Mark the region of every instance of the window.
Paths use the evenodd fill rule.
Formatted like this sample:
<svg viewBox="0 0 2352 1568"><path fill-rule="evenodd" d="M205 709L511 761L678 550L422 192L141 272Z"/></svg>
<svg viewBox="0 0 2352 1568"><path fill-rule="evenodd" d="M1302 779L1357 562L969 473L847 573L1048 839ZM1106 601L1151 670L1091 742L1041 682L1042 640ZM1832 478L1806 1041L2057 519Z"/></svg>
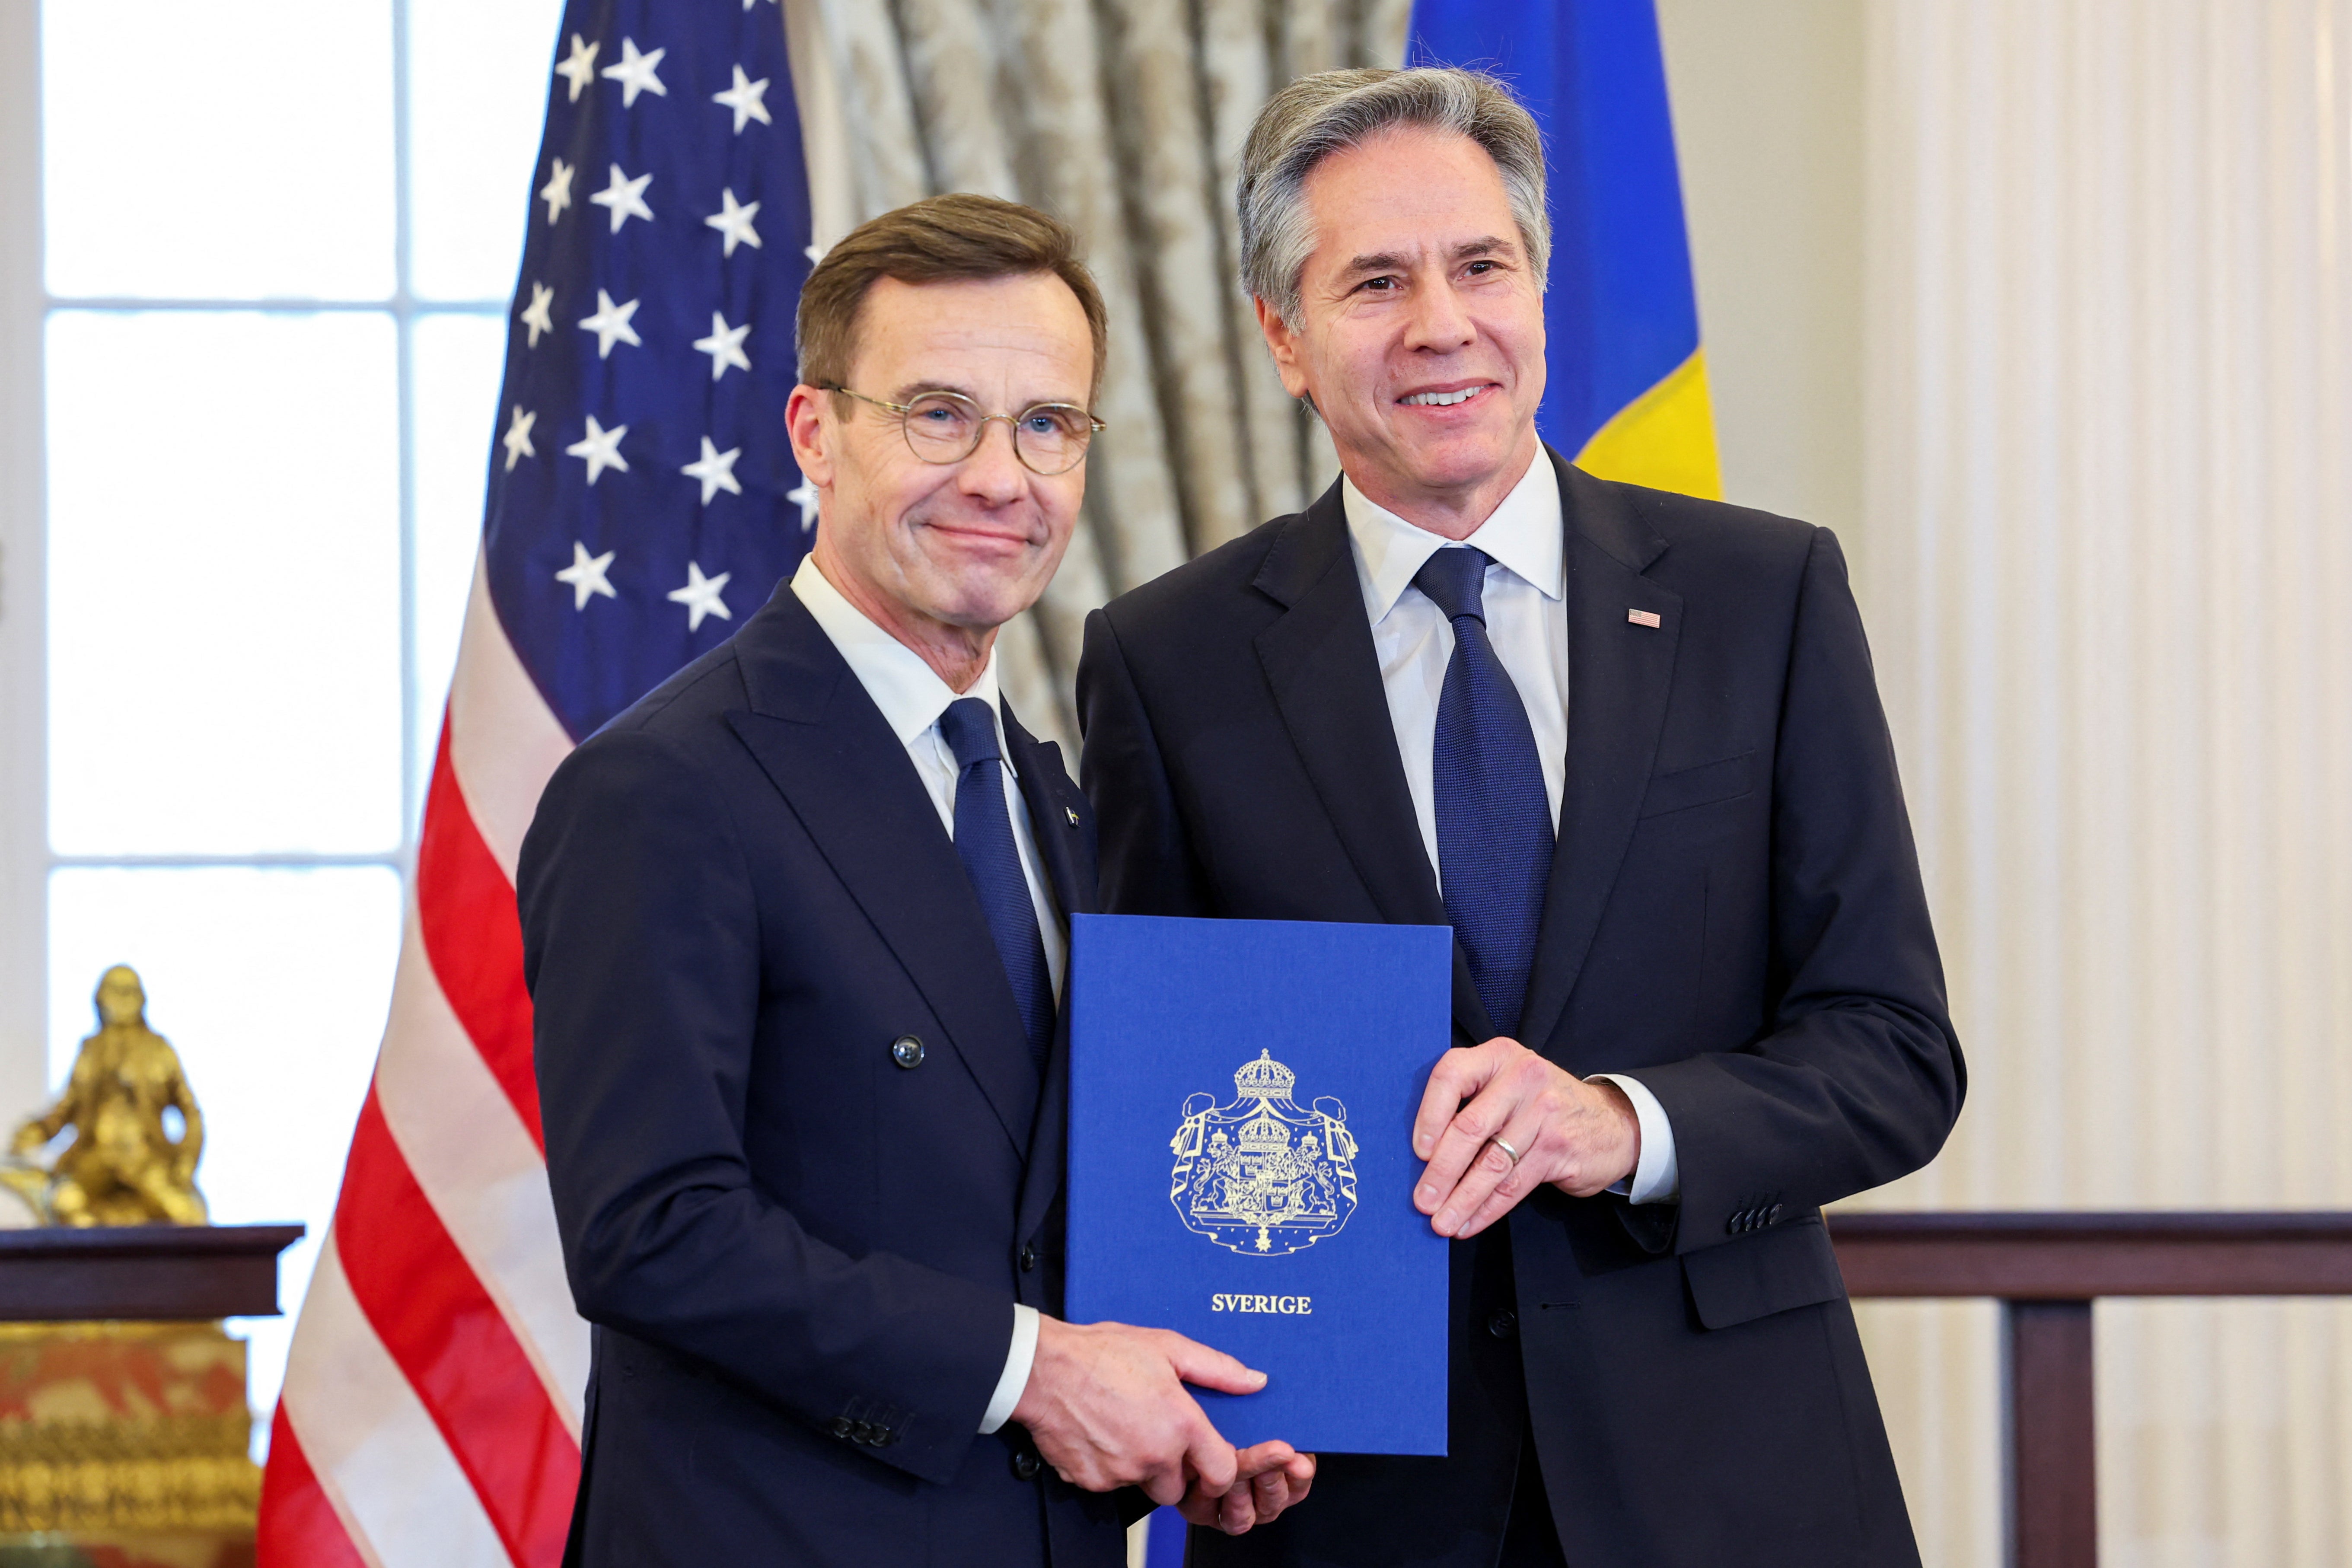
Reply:
<svg viewBox="0 0 2352 1568"><path fill-rule="evenodd" d="M145 0L106 5L52 0L40 10L45 459L47 1069L56 1088L92 1024L90 994L104 966L129 962L147 982L151 1023L178 1048L208 1123L199 1182L221 1224L299 1219L311 1229L281 1277L287 1318L247 1321L256 1405L274 1402L295 1310L332 1199L386 1011L416 829L476 551L504 338L560 8L559 0Z"/></svg>

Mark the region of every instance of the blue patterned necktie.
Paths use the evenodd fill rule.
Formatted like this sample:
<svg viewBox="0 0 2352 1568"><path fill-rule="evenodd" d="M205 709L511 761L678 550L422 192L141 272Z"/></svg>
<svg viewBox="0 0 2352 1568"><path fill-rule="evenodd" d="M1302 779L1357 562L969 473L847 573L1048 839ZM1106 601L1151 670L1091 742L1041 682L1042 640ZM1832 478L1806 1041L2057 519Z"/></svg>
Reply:
<svg viewBox="0 0 2352 1568"><path fill-rule="evenodd" d="M1435 823L1444 903L1488 1017L1499 1034L1517 1037L1556 840L1539 757L1524 705L1488 637L1483 602L1484 572L1489 558L1474 548L1441 548L1419 570L1413 584L1446 615L1454 633L1454 648L1444 675L1436 719L1433 776Z"/></svg>
<svg viewBox="0 0 2352 1568"><path fill-rule="evenodd" d="M980 902L1018 1005L1034 1064L1043 1072L1055 1021L1055 1000L1036 915L1009 818L1001 750L993 712L985 700L966 697L951 702L938 720L940 731L955 757L960 773L954 805L954 845Z"/></svg>

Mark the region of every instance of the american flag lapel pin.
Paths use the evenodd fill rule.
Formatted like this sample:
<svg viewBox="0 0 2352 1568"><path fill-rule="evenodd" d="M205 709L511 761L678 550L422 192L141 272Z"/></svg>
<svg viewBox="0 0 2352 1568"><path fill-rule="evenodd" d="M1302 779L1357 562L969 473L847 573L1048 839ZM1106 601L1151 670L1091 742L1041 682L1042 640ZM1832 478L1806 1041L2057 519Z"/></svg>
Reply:
<svg viewBox="0 0 2352 1568"><path fill-rule="evenodd" d="M1655 629L1662 627L1662 616L1657 613L1629 607L1627 614L1628 623Z"/></svg>

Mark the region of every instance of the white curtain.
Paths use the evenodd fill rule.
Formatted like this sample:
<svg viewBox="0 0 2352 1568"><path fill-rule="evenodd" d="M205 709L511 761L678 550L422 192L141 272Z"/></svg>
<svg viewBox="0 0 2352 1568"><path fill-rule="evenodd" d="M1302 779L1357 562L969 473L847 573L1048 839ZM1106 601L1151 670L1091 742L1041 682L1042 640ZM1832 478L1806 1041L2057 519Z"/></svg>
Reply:
<svg viewBox="0 0 2352 1568"><path fill-rule="evenodd" d="M1868 9L1866 514L1860 577L1973 1078L1950 1148L1931 1169L1866 1201L1884 1207L2352 1207L2352 0L1911 0ZM2324 1301L2102 1304L2097 1319L2103 1561L2109 1564L2344 1564L2352 1552L2352 1308ZM1928 1563L1943 1568L1999 1563L1998 1361L1988 1307L1870 1306L1864 1323Z"/></svg>

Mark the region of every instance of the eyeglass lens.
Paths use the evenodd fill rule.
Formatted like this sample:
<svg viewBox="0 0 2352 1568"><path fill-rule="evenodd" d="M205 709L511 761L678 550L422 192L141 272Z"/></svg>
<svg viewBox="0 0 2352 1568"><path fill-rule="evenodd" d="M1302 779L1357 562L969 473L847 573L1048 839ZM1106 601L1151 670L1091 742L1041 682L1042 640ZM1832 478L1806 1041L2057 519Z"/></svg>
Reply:
<svg viewBox="0 0 2352 1568"><path fill-rule="evenodd" d="M930 393L911 402L903 418L907 437L916 454L926 461L944 464L961 460L976 449L988 420L974 403L953 393ZM1038 405L1011 421L1016 455L1025 465L1043 475L1055 475L1069 470L1083 458L1093 430L1085 411L1064 405Z"/></svg>

